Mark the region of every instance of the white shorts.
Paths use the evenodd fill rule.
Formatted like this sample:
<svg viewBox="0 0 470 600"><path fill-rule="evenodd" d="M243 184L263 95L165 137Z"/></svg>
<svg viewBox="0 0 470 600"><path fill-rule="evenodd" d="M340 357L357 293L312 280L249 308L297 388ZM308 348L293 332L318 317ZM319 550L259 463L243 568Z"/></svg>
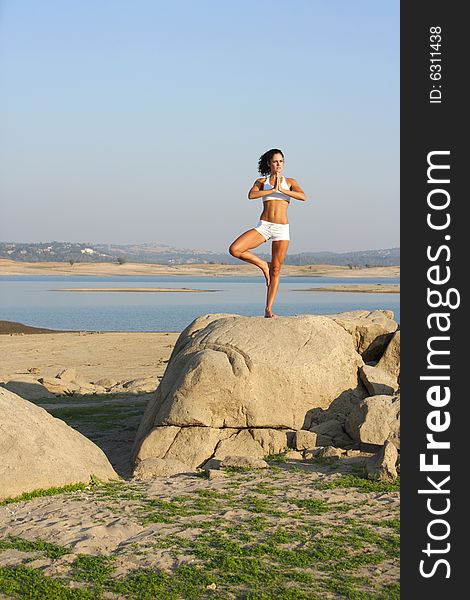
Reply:
<svg viewBox="0 0 470 600"><path fill-rule="evenodd" d="M258 224L254 229L260 233L267 240L275 241L290 240L289 231L289 224L285 224L273 223L268 221L260 220Z"/></svg>

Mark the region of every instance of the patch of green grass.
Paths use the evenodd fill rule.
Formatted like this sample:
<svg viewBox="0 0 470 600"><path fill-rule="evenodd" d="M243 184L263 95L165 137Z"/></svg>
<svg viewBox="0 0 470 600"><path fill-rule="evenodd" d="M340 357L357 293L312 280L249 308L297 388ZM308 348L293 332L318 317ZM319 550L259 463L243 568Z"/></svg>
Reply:
<svg viewBox="0 0 470 600"><path fill-rule="evenodd" d="M51 496L64 493L69 493L84 490L89 487L90 484L82 483L75 484L71 484L60 487L53 487L45 489L40 489L30 492L26 492L18 496L5 499L0 502L0 506L4 506L8 504L31 500L35 498L47 496ZM93 484L92 480L91 484Z"/></svg>
<svg viewBox="0 0 470 600"><path fill-rule="evenodd" d="M283 453L279 453L277 454L273 454L269 455L264 459L268 462L282 463L286 463L289 461L288 460L287 456Z"/></svg>
<svg viewBox="0 0 470 600"><path fill-rule="evenodd" d="M266 518L264 516L260 515L255 515L257 516L250 517L249 526L252 531L259 532L267 529L270 525Z"/></svg>
<svg viewBox="0 0 470 600"><path fill-rule="evenodd" d="M373 523L379 526L379 527L390 528L398 532L400 531L400 520L398 519L388 519L386 520L382 520L375 523Z"/></svg>
<svg viewBox="0 0 470 600"><path fill-rule="evenodd" d="M254 590L248 593L246 597L247 600L315 600L321 598L312 591L306 591L292 586L282 585L282 584L271 590Z"/></svg>
<svg viewBox="0 0 470 600"><path fill-rule="evenodd" d="M342 488L357 488L363 492L394 492L400 490L400 482L399 478L394 483L371 480L364 477L350 474L339 477L335 480L320 485L319 488L323 490L341 487Z"/></svg>
<svg viewBox="0 0 470 600"><path fill-rule="evenodd" d="M19 537L9 536L4 539L0 539L0 550L14 549L26 552L40 552L49 558L55 559L71 552L70 548L60 546L40 540L30 541Z"/></svg>
<svg viewBox="0 0 470 600"><path fill-rule="evenodd" d="M141 569L131 573L123 578L112 580L109 587L112 591L127 598L133 598L141 600L153 600L159 598L170 600L201 598L206 586L214 581L204 573L201 568L189 565L181 565L171 576L161 571L157 571L149 568Z"/></svg>
<svg viewBox="0 0 470 600"><path fill-rule="evenodd" d="M267 495L274 495L275 491L273 487L266 482L259 482L254 489L257 493Z"/></svg>
<svg viewBox="0 0 470 600"><path fill-rule="evenodd" d="M89 582L99 586L102 586L114 570L112 564L114 558L109 556L78 555L72 564L73 574L74 579Z"/></svg>
<svg viewBox="0 0 470 600"><path fill-rule="evenodd" d="M71 589L67 587L67 583L61 580L51 578L46 576L39 570L33 569L23 566L15 567L0 567L0 590L7 595L22 599L26 598L30 600L93 600L101 596L95 592L85 589Z"/></svg>
<svg viewBox="0 0 470 600"><path fill-rule="evenodd" d="M144 502L146 503L139 508L143 514L143 523L171 523L176 518L187 516L189 515L189 509L175 498L169 501L163 500L159 498L153 498Z"/></svg>
<svg viewBox="0 0 470 600"><path fill-rule="evenodd" d="M361 587L375 588L372 583L364 577L360 577L344 574L337 574L325 582L324 586L330 591L350 600L400 600L400 587L399 583L382 586L378 590L366 591L356 588Z"/></svg>
<svg viewBox="0 0 470 600"><path fill-rule="evenodd" d="M240 499L240 503L245 510L256 513L265 513L274 516L282 516L283 512L277 509L275 503L271 501L271 499L263 497L260 498L255 496L250 495L246 495Z"/></svg>

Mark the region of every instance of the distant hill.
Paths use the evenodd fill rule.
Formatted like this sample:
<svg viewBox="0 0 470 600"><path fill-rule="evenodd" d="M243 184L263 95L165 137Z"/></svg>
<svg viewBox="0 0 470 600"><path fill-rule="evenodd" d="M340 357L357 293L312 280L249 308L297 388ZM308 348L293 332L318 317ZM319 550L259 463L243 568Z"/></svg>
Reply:
<svg viewBox="0 0 470 600"><path fill-rule="evenodd" d="M238 260L226 253L220 253L204 250L180 249L161 244L141 244L127 245L105 244L75 243L53 241L44 243L30 243L0 242L0 258L29 262L121 262L140 262L154 264L189 264L193 263L202 264L218 263L227 264L239 264ZM308 252L286 255L286 264L298 265L313 264L333 264L353 267L389 266L400 265L400 249L395 247L390 249L368 250L341 253L329 252ZM259 253L261 257L268 258L269 254Z"/></svg>

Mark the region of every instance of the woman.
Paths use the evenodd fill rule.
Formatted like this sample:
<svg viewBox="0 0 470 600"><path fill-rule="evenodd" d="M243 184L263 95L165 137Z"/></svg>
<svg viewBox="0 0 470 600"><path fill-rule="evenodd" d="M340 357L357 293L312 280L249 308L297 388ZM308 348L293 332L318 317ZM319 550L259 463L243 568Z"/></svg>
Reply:
<svg viewBox="0 0 470 600"><path fill-rule="evenodd" d="M272 313L273 304L278 290L280 278L280 271L286 255L289 243L289 227L287 215L287 211L291 198L303 201L308 199L296 180L281 175L284 164L284 155L280 149L270 149L259 158L258 171L263 176L255 181L248 194L249 199L263 198L263 209L258 225L242 234L231 244L229 251L232 256L255 265L262 270L266 280L267 294L265 313L265 318L271 318L277 316ZM272 240L272 257L270 262L264 261L250 251L268 240Z"/></svg>

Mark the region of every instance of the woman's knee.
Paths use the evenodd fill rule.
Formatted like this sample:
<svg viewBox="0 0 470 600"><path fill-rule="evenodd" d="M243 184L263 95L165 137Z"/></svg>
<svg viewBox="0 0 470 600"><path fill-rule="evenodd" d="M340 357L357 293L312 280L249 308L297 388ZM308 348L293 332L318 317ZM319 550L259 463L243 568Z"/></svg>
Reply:
<svg viewBox="0 0 470 600"><path fill-rule="evenodd" d="M279 276L281 271L282 265L282 263L272 261L270 266L270 270L271 276L275 276L273 277Z"/></svg>
<svg viewBox="0 0 470 600"><path fill-rule="evenodd" d="M240 248L236 243L232 243L229 248L229 251L230 255L231 255L238 258L242 252L241 252Z"/></svg>

